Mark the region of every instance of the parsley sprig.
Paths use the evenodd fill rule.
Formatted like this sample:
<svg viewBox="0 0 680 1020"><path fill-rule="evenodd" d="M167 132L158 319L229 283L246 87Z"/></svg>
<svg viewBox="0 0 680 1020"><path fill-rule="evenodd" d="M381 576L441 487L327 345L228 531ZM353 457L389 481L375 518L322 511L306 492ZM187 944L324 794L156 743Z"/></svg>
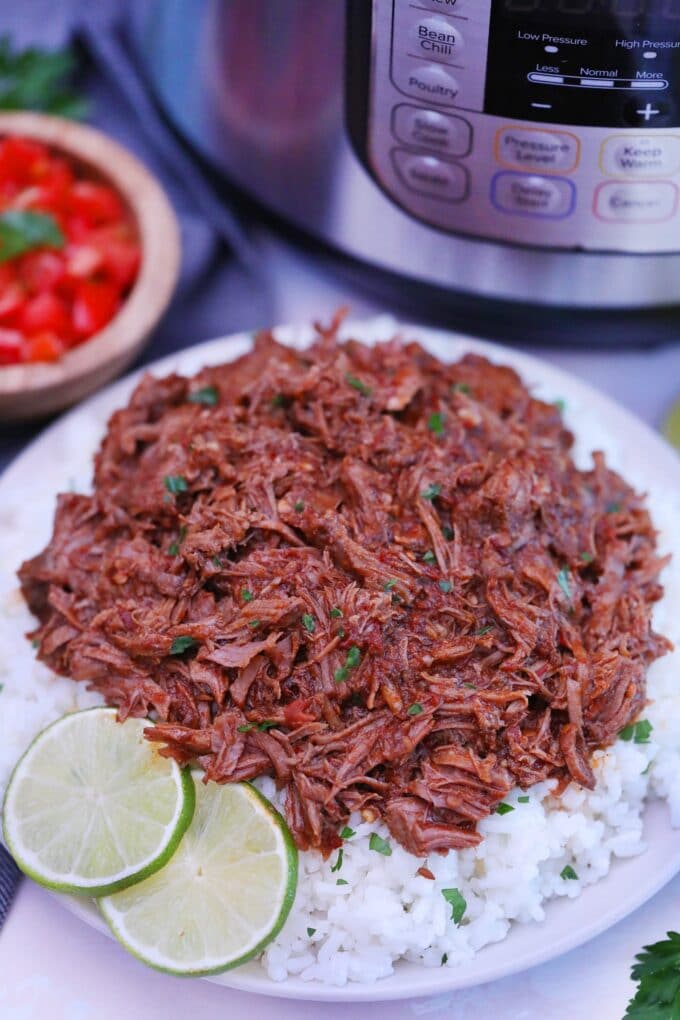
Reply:
<svg viewBox="0 0 680 1020"><path fill-rule="evenodd" d="M665 940L643 947L643 951L636 956L636 961L631 970L631 979L639 984L638 990L628 1005L624 1020L673 1020L680 1015L680 933L669 931Z"/></svg>
<svg viewBox="0 0 680 1020"><path fill-rule="evenodd" d="M36 110L64 117L81 118L88 112L88 102L69 88L69 80L76 67L76 59L73 51L66 48L51 51L36 47L20 50L13 50L9 35L0 37L0 110Z"/></svg>

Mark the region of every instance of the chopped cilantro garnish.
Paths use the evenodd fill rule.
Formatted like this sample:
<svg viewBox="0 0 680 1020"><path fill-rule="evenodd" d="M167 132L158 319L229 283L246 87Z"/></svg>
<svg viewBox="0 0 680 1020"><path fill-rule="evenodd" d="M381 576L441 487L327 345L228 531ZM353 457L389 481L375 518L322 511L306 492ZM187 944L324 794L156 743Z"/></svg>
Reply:
<svg viewBox="0 0 680 1020"><path fill-rule="evenodd" d="M169 493L176 494L187 491L188 487L186 479L182 476L169 475L164 477L164 484Z"/></svg>
<svg viewBox="0 0 680 1020"><path fill-rule="evenodd" d="M207 386L191 392L187 398L190 403L200 404L208 406L213 406L218 403L219 395L217 388L213 386Z"/></svg>
<svg viewBox="0 0 680 1020"><path fill-rule="evenodd" d="M444 953L441 958L441 966L444 966L448 961L448 954Z"/></svg>
<svg viewBox="0 0 680 1020"><path fill-rule="evenodd" d="M294 510L299 513L303 511L305 507L305 505L303 501L296 501L294 505Z"/></svg>
<svg viewBox="0 0 680 1020"><path fill-rule="evenodd" d="M249 602L253 600L254 596L252 592L248 589L244 588L241 591L241 597L244 602Z"/></svg>
<svg viewBox="0 0 680 1020"><path fill-rule="evenodd" d="M622 508L622 504L619 502L612 502L607 505L606 509L606 513L610 514L615 513L619 513Z"/></svg>
<svg viewBox="0 0 680 1020"><path fill-rule="evenodd" d="M527 795L520 795L518 798L518 803L520 803L525 804L530 802L530 797Z"/></svg>
<svg viewBox="0 0 680 1020"><path fill-rule="evenodd" d="M200 643L193 637L188 635L181 635L174 638L171 645L170 652L171 655L181 655L186 651L192 649Z"/></svg>
<svg viewBox="0 0 680 1020"><path fill-rule="evenodd" d="M641 775L646 775L648 774L650 770L652 765L652 761L649 761L647 765L643 771L642 770Z"/></svg>
<svg viewBox="0 0 680 1020"><path fill-rule="evenodd" d="M237 732L245 733L253 729L255 725L252 723L248 723L246 724L242 724L237 727Z"/></svg>
<svg viewBox="0 0 680 1020"><path fill-rule="evenodd" d="M253 619L248 622L248 626L254 629L258 627L261 623L260 619Z"/></svg>
<svg viewBox="0 0 680 1020"><path fill-rule="evenodd" d="M408 708L407 713L410 716L416 716L422 714L423 710L422 706L419 702L415 702Z"/></svg>
<svg viewBox="0 0 680 1020"><path fill-rule="evenodd" d="M316 929L311 927L307 927L306 932L307 930L307 934L310 938L316 933Z"/></svg>
<svg viewBox="0 0 680 1020"><path fill-rule="evenodd" d="M578 880L578 876L577 874L571 865L566 865L560 873L560 877L564 880Z"/></svg>
<svg viewBox="0 0 680 1020"><path fill-rule="evenodd" d="M434 412L429 417L427 425L428 429L436 435L442 435L444 431L444 417L442 413L438 412Z"/></svg>
<svg viewBox="0 0 680 1020"><path fill-rule="evenodd" d="M333 618L339 618L343 616L342 610L337 607L333 607L330 612L330 616Z"/></svg>
<svg viewBox="0 0 680 1020"><path fill-rule="evenodd" d="M344 628L338 628L337 632L336 632L338 637L343 638L344 638L345 634Z"/></svg>
<svg viewBox="0 0 680 1020"><path fill-rule="evenodd" d="M452 907L451 919L456 925L460 925L467 908L467 903L465 899L457 888L442 889L442 894L446 902Z"/></svg>
<svg viewBox="0 0 680 1020"><path fill-rule="evenodd" d="M314 618L311 614L306 613L302 615L302 624L305 630L309 633L314 633L316 626L316 622Z"/></svg>
<svg viewBox="0 0 680 1020"><path fill-rule="evenodd" d="M422 498L429 501L433 501L436 497L440 495L441 491L441 485L435 483L429 485L425 490L421 492Z"/></svg>
<svg viewBox="0 0 680 1020"><path fill-rule="evenodd" d="M395 579L390 579L384 584L383 590L387 592L392 590L396 586L397 582Z"/></svg>
<svg viewBox="0 0 680 1020"><path fill-rule="evenodd" d="M341 847L338 852L338 856L336 862L331 868L331 872L334 873L338 871L342 868L343 860L343 850Z"/></svg>
<svg viewBox="0 0 680 1020"><path fill-rule="evenodd" d="M345 378L346 382L364 396L369 396L372 391L361 379L349 373L346 373Z"/></svg>
<svg viewBox="0 0 680 1020"><path fill-rule="evenodd" d="M346 680L350 671L360 664L361 656L360 649L356 646L351 646L346 657L345 662L343 666L335 670L334 677L337 684Z"/></svg>
<svg viewBox="0 0 680 1020"><path fill-rule="evenodd" d="M282 393L277 393L272 397L271 402L271 406L275 408L282 407L284 404L285 399Z"/></svg>
<svg viewBox="0 0 680 1020"><path fill-rule="evenodd" d="M432 563L436 562L436 556L432 550L428 550L423 554L422 558L423 562Z"/></svg>
<svg viewBox="0 0 680 1020"><path fill-rule="evenodd" d="M466 688L472 690L477 690L477 686L474 684L467 682L466 682L462 685Z"/></svg>
<svg viewBox="0 0 680 1020"><path fill-rule="evenodd" d="M583 551L579 555L580 560L585 563L591 563L594 559L593 554L587 551Z"/></svg>
<svg viewBox="0 0 680 1020"><path fill-rule="evenodd" d="M470 386L466 383L462 382L457 382L451 385L451 390L453 393L460 392L458 393L470 394L471 390Z"/></svg>
<svg viewBox="0 0 680 1020"><path fill-rule="evenodd" d="M493 625L486 625L479 629L475 632L475 636L483 636L489 632L493 629Z"/></svg>
<svg viewBox="0 0 680 1020"><path fill-rule="evenodd" d="M272 720L265 720L258 724L257 729L262 732L266 731L279 725L277 722Z"/></svg>
<svg viewBox="0 0 680 1020"><path fill-rule="evenodd" d="M392 856L392 849L390 843L382 838L376 833L371 833L369 841L369 849L385 856Z"/></svg>
<svg viewBox="0 0 680 1020"><path fill-rule="evenodd" d="M348 882L341 878L336 880L336 885L339 886L344 886L348 884Z"/></svg>
<svg viewBox="0 0 680 1020"><path fill-rule="evenodd" d="M564 399L559 398L552 402L554 406L560 414L563 414L566 408L566 403Z"/></svg>
<svg viewBox="0 0 680 1020"><path fill-rule="evenodd" d="M642 744L649 743L650 735L653 729L652 723L644 719L627 726L622 729L618 735L622 740L627 741L633 740L637 744Z"/></svg>
<svg viewBox="0 0 680 1020"><path fill-rule="evenodd" d="M562 591L569 602L571 602L572 596L568 568L565 566L560 569L557 576L558 583Z"/></svg>
<svg viewBox="0 0 680 1020"><path fill-rule="evenodd" d="M356 831L347 826L344 826L339 835L341 839L346 840L351 838L356 835Z"/></svg>
<svg viewBox="0 0 680 1020"><path fill-rule="evenodd" d="M31 642L32 647L35 649L39 648L41 642L37 639L33 639Z"/></svg>
<svg viewBox="0 0 680 1020"><path fill-rule="evenodd" d="M223 565L222 562L219 557L216 555L212 557L212 564L218 568L222 568Z"/></svg>
<svg viewBox="0 0 680 1020"><path fill-rule="evenodd" d="M509 813L515 810L513 806L505 802L501 802L496 805L495 809L495 813L500 815L504 815Z"/></svg>
<svg viewBox="0 0 680 1020"><path fill-rule="evenodd" d="M179 546L177 542L172 542L168 548L168 555L173 556L177 556L179 553Z"/></svg>
<svg viewBox="0 0 680 1020"><path fill-rule="evenodd" d="M453 587L452 581L444 579L439 581L439 585L440 589L443 593L450 593Z"/></svg>

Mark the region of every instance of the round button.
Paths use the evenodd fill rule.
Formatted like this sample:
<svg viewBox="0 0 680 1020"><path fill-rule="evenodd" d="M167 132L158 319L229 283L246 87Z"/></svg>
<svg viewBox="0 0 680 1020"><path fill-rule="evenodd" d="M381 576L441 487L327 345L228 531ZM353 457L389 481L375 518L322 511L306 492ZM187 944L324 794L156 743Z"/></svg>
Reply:
<svg viewBox="0 0 680 1020"><path fill-rule="evenodd" d="M414 66L407 72L405 83L409 91L413 95L431 102L449 105L454 103L459 91L458 80L443 67L435 64L425 64L420 66Z"/></svg>
<svg viewBox="0 0 680 1020"><path fill-rule="evenodd" d="M579 141L573 134L564 132L554 132L531 128L512 127L502 129L498 132L496 144L496 154L499 161L503 164L528 170L551 170L570 171L577 165L579 156Z"/></svg>
<svg viewBox="0 0 680 1020"><path fill-rule="evenodd" d="M678 189L674 183L665 181L648 182L606 182L599 186L596 192L594 206L596 215L603 220L625 223L646 223L663 222L672 218L676 214L678 203Z"/></svg>
<svg viewBox="0 0 680 1020"><path fill-rule="evenodd" d="M463 36L451 23L442 17L430 16L421 16L415 22L411 33L412 43L415 52L437 60L451 61L463 48Z"/></svg>
<svg viewBox="0 0 680 1020"><path fill-rule="evenodd" d="M414 106L404 103L394 108L392 126L393 132L397 139L408 144L454 156L464 156L469 153L472 143L472 126L461 117L438 111Z"/></svg>
<svg viewBox="0 0 680 1020"><path fill-rule="evenodd" d="M402 149L394 149L392 156L397 171L403 182L409 189L428 196L450 201L459 201L466 197L468 186L468 174L464 167L459 164L442 160L432 156L414 154Z"/></svg>
<svg viewBox="0 0 680 1020"><path fill-rule="evenodd" d="M601 156L601 166L604 172L612 176L627 177L670 177L680 170L680 136L650 135L652 136L621 136L610 138L603 144Z"/></svg>
<svg viewBox="0 0 680 1020"><path fill-rule="evenodd" d="M574 207L576 191L573 184L569 180L559 177L548 177L510 172L503 172L496 175L492 183L492 200L495 206L503 211L522 215L552 218L560 218L570 215Z"/></svg>

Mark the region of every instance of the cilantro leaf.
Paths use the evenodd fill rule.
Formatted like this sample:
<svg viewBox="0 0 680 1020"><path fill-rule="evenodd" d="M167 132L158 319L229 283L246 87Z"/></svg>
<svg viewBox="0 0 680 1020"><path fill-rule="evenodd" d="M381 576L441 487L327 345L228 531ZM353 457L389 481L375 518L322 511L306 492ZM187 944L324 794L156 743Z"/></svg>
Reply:
<svg viewBox="0 0 680 1020"><path fill-rule="evenodd" d="M557 580L559 585L567 600L571 603L572 597L570 582L570 577L568 568L565 566L560 569L557 576Z"/></svg>
<svg viewBox="0 0 680 1020"><path fill-rule="evenodd" d="M86 100L72 91L68 85L68 80L77 66L73 50L66 48L51 51L35 47L13 51L8 34L0 39L0 110L37 110L69 118L80 118L86 115L89 105Z"/></svg>
<svg viewBox="0 0 680 1020"><path fill-rule="evenodd" d="M677 932L669 931L665 940L643 947L643 951L636 956L636 961L631 970L632 981L638 982L638 989L628 1005L624 1020L676 1020L680 1015L680 936Z"/></svg>
<svg viewBox="0 0 680 1020"><path fill-rule="evenodd" d="M566 865L560 873L560 877L564 880L578 880L578 875L575 871L571 865Z"/></svg>
<svg viewBox="0 0 680 1020"><path fill-rule="evenodd" d="M181 655L186 651L195 648L199 643L194 637L187 635L181 635L174 638L171 645L170 652L171 655Z"/></svg>
<svg viewBox="0 0 680 1020"><path fill-rule="evenodd" d="M308 613L302 614L302 624L304 629L310 634L315 632L316 626L316 622L313 616Z"/></svg>
<svg viewBox="0 0 680 1020"><path fill-rule="evenodd" d="M46 247L60 249L65 245L65 238L57 222L52 215L28 210L8 209L0 214L0 263L8 261L31 250Z"/></svg>
<svg viewBox="0 0 680 1020"><path fill-rule="evenodd" d="M188 402L198 404L209 406L213 406L217 404L219 398L219 394L217 388L213 386L206 386L190 393L187 398Z"/></svg>
<svg viewBox="0 0 680 1020"><path fill-rule="evenodd" d="M348 372L345 376L346 382L364 396L369 396L372 392L371 388L366 385L362 380Z"/></svg>
<svg viewBox="0 0 680 1020"><path fill-rule="evenodd" d="M495 812L501 816L509 813L515 810L513 806L509 804L504 802L499 802L495 808Z"/></svg>
<svg viewBox="0 0 680 1020"><path fill-rule="evenodd" d="M392 849L390 843L382 838L376 833L371 833L369 841L369 849L385 856L392 856Z"/></svg>
<svg viewBox="0 0 680 1020"><path fill-rule="evenodd" d="M429 485L425 490L421 492L421 497L426 500L433 501L436 497L440 495L441 491L441 485L435 483Z"/></svg>
<svg viewBox="0 0 680 1020"><path fill-rule="evenodd" d="M421 704L416 702L409 707L407 711L407 715L412 716L416 716L423 713L423 708Z"/></svg>
<svg viewBox="0 0 680 1020"><path fill-rule="evenodd" d="M620 739L630 742L632 739L635 744L644 744L649 743L649 739L653 728L652 724L647 720L644 719L628 725L621 730L618 735Z"/></svg>
<svg viewBox="0 0 680 1020"><path fill-rule="evenodd" d="M176 494L187 491L188 485L186 479L182 476L169 475L164 477L164 485L169 493Z"/></svg>
<svg viewBox="0 0 680 1020"><path fill-rule="evenodd" d="M343 850L341 847L338 852L338 856L336 862L331 868L331 873L334 873L338 871L342 868L343 860Z"/></svg>
<svg viewBox="0 0 680 1020"><path fill-rule="evenodd" d="M457 888L442 889L442 894L446 902L452 907L451 919L456 925L460 925L467 908L467 902L460 892Z"/></svg>
<svg viewBox="0 0 680 1020"><path fill-rule="evenodd" d="M429 417L427 425L429 431L436 435L442 435L444 431L444 417L442 413L438 412L434 412Z"/></svg>
<svg viewBox="0 0 680 1020"><path fill-rule="evenodd" d="M356 835L356 831L345 825L339 834L341 839L346 840L351 838Z"/></svg>

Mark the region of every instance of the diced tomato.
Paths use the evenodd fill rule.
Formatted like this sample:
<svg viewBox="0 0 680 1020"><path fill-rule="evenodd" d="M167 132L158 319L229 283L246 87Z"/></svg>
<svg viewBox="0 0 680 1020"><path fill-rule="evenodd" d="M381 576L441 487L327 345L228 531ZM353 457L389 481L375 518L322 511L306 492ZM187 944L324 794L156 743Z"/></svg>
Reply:
<svg viewBox="0 0 680 1020"><path fill-rule="evenodd" d="M18 181L20 185L34 183L46 174L50 164L50 156L47 148L41 143L17 135L8 135L0 143L0 176L5 177L12 177Z"/></svg>
<svg viewBox="0 0 680 1020"><path fill-rule="evenodd" d="M5 365L16 364L22 361L22 351L24 340L22 334L18 331L0 328L0 365Z"/></svg>
<svg viewBox="0 0 680 1020"><path fill-rule="evenodd" d="M102 328L114 316L119 304L119 288L112 283L87 280L80 283L77 287L73 306L72 319L74 332L81 337L90 336Z"/></svg>
<svg viewBox="0 0 680 1020"><path fill-rule="evenodd" d="M80 279L85 279L92 276L102 268L103 262L101 252L96 245L82 243L84 244L69 244L64 251L65 271L68 276Z"/></svg>
<svg viewBox="0 0 680 1020"><path fill-rule="evenodd" d="M53 333L47 331L28 338L25 342L25 347L24 356L26 361L33 362L48 362L55 361L64 353L65 347L60 337Z"/></svg>
<svg viewBox="0 0 680 1020"><path fill-rule="evenodd" d="M93 181L81 180L74 183L70 190L69 199L69 208L71 213L86 221L90 226L97 226L118 221L124 216L124 207L118 194L110 187Z"/></svg>
<svg viewBox="0 0 680 1020"><path fill-rule="evenodd" d="M126 241L110 240L102 251L104 269L118 286L124 289L128 288L138 275L141 259L140 247L133 241Z"/></svg>
<svg viewBox="0 0 680 1020"><path fill-rule="evenodd" d="M71 316L64 300L52 293L46 291L27 300L20 313L17 324L26 336L32 336L40 333L49 332L57 334L64 338L68 337L72 332Z"/></svg>
<svg viewBox="0 0 680 1020"><path fill-rule="evenodd" d="M55 289L63 280L66 274L66 268L63 257L60 253L47 250L39 250L27 253L17 262L19 275L27 291L32 294Z"/></svg>
<svg viewBox="0 0 680 1020"><path fill-rule="evenodd" d="M24 287L17 281L12 281L0 287L0 324L13 324L12 321L20 312L26 297Z"/></svg>

